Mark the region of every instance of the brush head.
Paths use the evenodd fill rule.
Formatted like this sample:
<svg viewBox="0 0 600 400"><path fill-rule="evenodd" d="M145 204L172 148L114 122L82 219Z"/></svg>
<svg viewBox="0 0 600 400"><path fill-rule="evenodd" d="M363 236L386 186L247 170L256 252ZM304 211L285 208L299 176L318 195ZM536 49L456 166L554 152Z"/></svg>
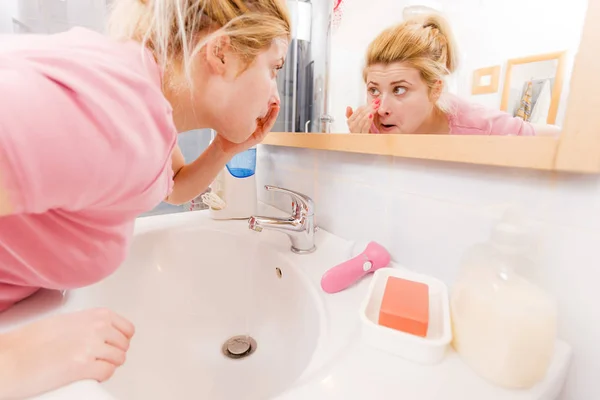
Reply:
<svg viewBox="0 0 600 400"><path fill-rule="evenodd" d="M364 258L372 263L372 269L368 272L373 272L379 268L383 268L388 266L391 260L391 256L387 250L381 245L376 242L372 241L366 245L366 247L362 253L360 253Z"/></svg>

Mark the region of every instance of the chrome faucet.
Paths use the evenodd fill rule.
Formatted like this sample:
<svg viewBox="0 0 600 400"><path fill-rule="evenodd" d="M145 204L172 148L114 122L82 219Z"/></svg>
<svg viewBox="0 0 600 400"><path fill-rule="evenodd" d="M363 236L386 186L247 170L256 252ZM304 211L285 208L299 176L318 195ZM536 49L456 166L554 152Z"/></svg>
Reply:
<svg viewBox="0 0 600 400"><path fill-rule="evenodd" d="M312 199L303 194L286 189L274 186L266 185L265 190L270 191L288 194L292 199L292 214L287 218L264 217L260 216L252 216L249 220L249 228L260 233L264 229L268 229L282 232L288 235L291 241L291 251L298 254L307 254L315 251L314 235L316 230L314 219L314 203Z"/></svg>

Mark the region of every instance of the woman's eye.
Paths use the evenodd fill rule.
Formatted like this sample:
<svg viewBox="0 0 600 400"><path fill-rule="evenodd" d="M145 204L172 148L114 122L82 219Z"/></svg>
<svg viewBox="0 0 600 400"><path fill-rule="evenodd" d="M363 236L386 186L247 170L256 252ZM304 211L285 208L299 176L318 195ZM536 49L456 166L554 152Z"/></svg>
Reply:
<svg viewBox="0 0 600 400"><path fill-rule="evenodd" d="M394 94L396 95L400 95L405 93L406 92L406 88L401 86L394 88Z"/></svg>
<svg viewBox="0 0 600 400"><path fill-rule="evenodd" d="M378 96L379 94L379 90L376 88L372 87L368 89L369 94L373 96Z"/></svg>
<svg viewBox="0 0 600 400"><path fill-rule="evenodd" d="M280 65L273 68L273 75L276 77L277 76L279 71L284 67Z"/></svg>

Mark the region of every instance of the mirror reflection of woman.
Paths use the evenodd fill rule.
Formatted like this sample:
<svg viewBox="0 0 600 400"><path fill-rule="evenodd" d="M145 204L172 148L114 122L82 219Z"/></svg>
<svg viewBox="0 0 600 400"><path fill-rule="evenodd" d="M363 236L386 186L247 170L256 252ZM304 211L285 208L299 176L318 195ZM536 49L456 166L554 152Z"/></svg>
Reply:
<svg viewBox="0 0 600 400"><path fill-rule="evenodd" d="M349 107L345 110L350 133L413 134L494 135L542 136L556 136L561 132L557 126L532 124L498 109L487 108L444 91L444 79L457 69L456 48L452 34L445 19L439 15L434 14L409 20L381 32L368 47L363 77L367 86L368 104L355 110Z"/></svg>

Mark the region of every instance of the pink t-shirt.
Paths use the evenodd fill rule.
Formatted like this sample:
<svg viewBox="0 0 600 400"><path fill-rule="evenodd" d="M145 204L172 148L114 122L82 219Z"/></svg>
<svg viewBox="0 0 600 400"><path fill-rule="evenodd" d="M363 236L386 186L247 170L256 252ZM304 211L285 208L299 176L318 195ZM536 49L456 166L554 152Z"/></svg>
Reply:
<svg viewBox="0 0 600 400"><path fill-rule="evenodd" d="M504 135L527 136L535 136L535 131L532 125L520 118L511 115L498 109L488 108L478 104L470 102L452 94L446 93L443 98L448 104L450 111L447 115L450 129L450 134L455 135Z"/></svg>
<svg viewBox="0 0 600 400"><path fill-rule="evenodd" d="M177 132L172 119L172 109L161 92L161 73L150 53L135 43L119 43L95 32L76 27L68 32L48 36L26 35L0 36L0 176L16 210L16 214L0 218L0 311L35 292L38 288L67 289L91 284L112 273L124 260L132 234L134 221L139 214L153 208L171 192L173 175L170 157L176 142Z"/></svg>

